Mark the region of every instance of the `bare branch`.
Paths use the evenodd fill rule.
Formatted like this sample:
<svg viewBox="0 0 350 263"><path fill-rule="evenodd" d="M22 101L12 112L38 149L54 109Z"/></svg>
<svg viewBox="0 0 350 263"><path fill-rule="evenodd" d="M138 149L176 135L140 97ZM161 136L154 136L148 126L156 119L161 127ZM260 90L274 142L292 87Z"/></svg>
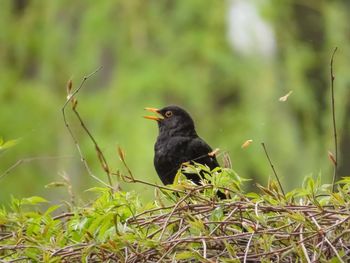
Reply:
<svg viewBox="0 0 350 263"><path fill-rule="evenodd" d="M272 169L277 181L279 185L281 190L284 197L284 198L286 197L282 185L276 172L274 166L271 161L269 156L265 145L263 141L261 144L264 150L266 156Z"/></svg>
<svg viewBox="0 0 350 263"><path fill-rule="evenodd" d="M84 77L81 83L77 89L72 92L72 83L70 80L67 85L67 99L62 108L62 112L65 125L67 129L75 144L81 159L89 175L97 181L107 187L113 192L114 190L110 171L106 160L101 150L96 141L84 123L80 115L77 110L77 101L75 97L84 85L87 80L103 68L101 67L95 70L95 71ZM94 145L103 170L106 172L109 183L108 185L103 181L93 174L82 152L79 144L67 120L65 110L69 102L73 103L72 104L72 109L79 121L84 130L88 135Z"/></svg>
<svg viewBox="0 0 350 263"><path fill-rule="evenodd" d="M334 192L335 188L335 181L337 176L338 158L338 152L337 133L336 125L335 108L334 88L334 82L335 78L333 70L333 62L335 54L337 50L337 47L335 47L332 54L330 62L330 67L331 87L331 97L332 113L333 133L334 137L335 157L334 171L333 175L332 184L332 192Z"/></svg>

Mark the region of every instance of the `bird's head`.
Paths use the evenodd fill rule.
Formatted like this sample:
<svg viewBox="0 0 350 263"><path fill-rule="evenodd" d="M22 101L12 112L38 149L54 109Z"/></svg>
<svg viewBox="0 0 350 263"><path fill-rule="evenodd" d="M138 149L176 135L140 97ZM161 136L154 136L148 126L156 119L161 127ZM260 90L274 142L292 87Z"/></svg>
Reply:
<svg viewBox="0 0 350 263"><path fill-rule="evenodd" d="M157 114L157 116L143 116L145 118L157 121L159 129L159 134L164 134L175 135L173 134L182 135L196 135L194 123L190 115L183 109L177 106L171 105L172 106L167 106L161 109L151 108L146 108L144 109Z"/></svg>

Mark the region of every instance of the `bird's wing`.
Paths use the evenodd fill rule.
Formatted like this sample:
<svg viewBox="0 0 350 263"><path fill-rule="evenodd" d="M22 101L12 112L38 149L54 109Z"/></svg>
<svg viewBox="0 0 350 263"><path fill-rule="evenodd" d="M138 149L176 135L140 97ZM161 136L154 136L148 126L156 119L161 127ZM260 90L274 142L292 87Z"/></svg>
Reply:
<svg viewBox="0 0 350 263"><path fill-rule="evenodd" d="M189 151L191 157L191 161L192 161L207 165L210 169L214 169L215 167L219 167L219 164L215 156L209 156L209 152L210 154L212 152L212 148L203 140L201 138L197 137L190 142L188 146L188 153Z"/></svg>

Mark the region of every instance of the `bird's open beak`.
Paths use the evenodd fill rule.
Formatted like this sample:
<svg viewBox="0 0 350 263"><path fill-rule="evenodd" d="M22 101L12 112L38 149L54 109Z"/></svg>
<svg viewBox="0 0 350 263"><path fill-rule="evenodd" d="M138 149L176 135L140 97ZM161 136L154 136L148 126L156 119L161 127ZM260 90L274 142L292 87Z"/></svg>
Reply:
<svg viewBox="0 0 350 263"><path fill-rule="evenodd" d="M155 113L156 113L161 116L143 116L144 118L153 120L158 121L162 120L163 118L164 120L164 117L160 115L159 110L160 109L146 107L145 110Z"/></svg>

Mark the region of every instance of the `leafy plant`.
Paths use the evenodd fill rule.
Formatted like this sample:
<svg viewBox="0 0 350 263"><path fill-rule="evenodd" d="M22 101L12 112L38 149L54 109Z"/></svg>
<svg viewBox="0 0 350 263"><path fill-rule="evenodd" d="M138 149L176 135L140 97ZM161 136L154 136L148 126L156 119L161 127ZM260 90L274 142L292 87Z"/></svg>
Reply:
<svg viewBox="0 0 350 263"><path fill-rule="evenodd" d="M187 262L191 260L205 262L278 261L283 262L308 261L323 261L346 262L350 259L349 204L350 178L343 178L337 185L338 191L332 194L330 185L322 185L319 178L308 177L303 183L303 187L287 193L285 200L274 180L266 186L260 186L261 193L244 193L244 180L230 169L216 169L210 172L207 167L197 164L188 166L179 172L176 183L167 187L174 190L181 188L180 193L162 189L154 202L143 204L136 193L116 191L112 193L110 188L92 188L87 191L98 194L92 203L78 206L71 204L66 212L63 205L52 205L44 209L43 207L48 201L40 197L17 199L13 198L9 208L0 210L0 259L7 262L20 259L41 262L89 262L94 261L117 262ZM183 171L190 172L206 171L207 175L200 186L195 186L182 175ZM219 200L215 194L218 189L227 191L228 200Z"/></svg>

